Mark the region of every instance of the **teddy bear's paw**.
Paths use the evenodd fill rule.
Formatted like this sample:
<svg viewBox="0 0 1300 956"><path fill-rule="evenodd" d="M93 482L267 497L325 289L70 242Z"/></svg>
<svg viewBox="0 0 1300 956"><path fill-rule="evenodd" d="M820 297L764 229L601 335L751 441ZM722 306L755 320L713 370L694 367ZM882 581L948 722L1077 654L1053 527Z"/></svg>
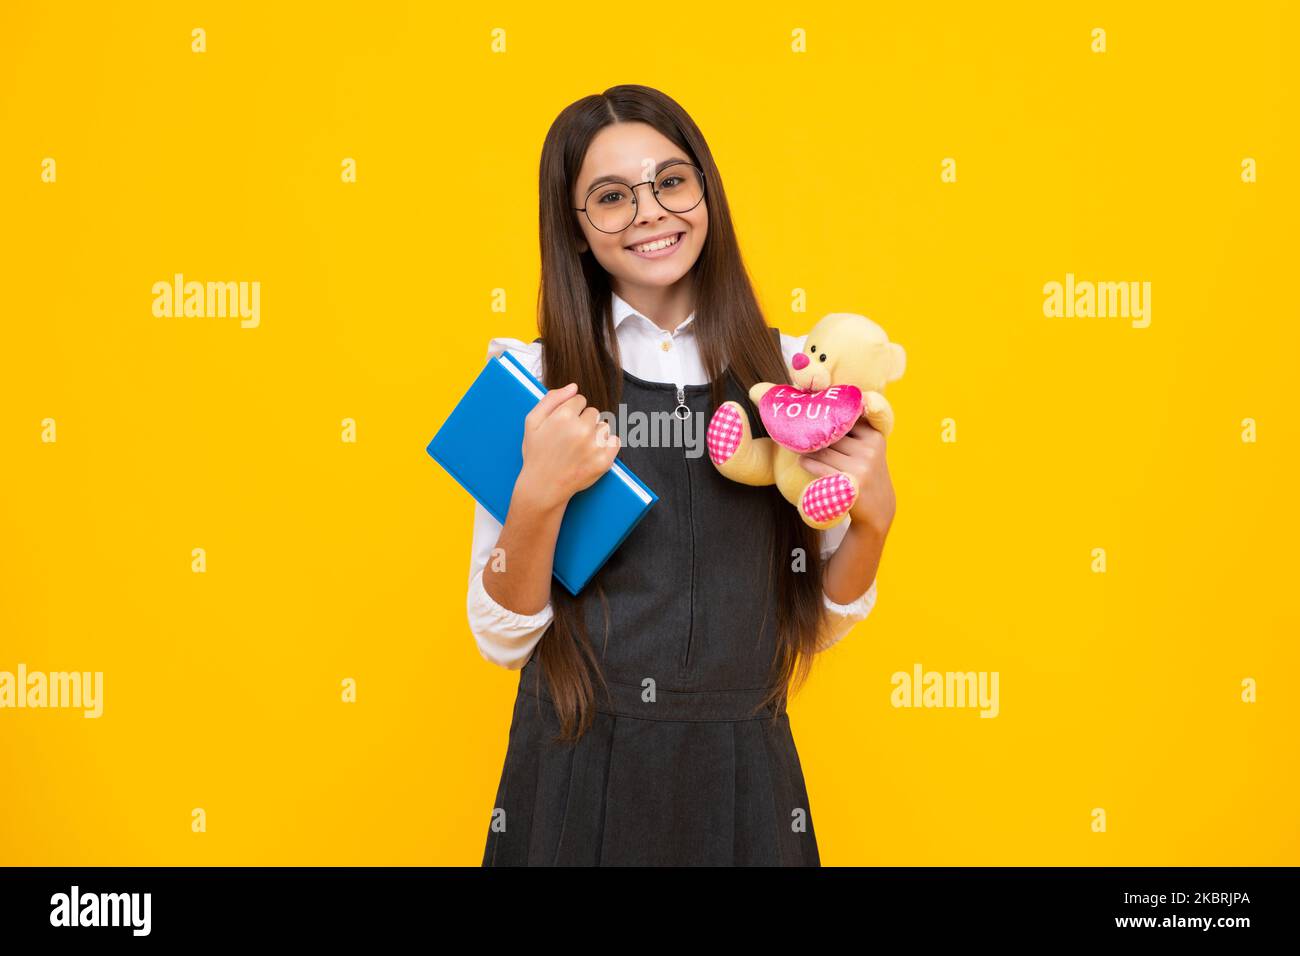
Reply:
<svg viewBox="0 0 1300 956"><path fill-rule="evenodd" d="M850 511L856 501L858 490L856 483L851 477L842 473L837 473L815 479L807 485L801 498L800 511L810 524L819 525L833 524Z"/></svg>
<svg viewBox="0 0 1300 956"><path fill-rule="evenodd" d="M887 399L880 393L873 390L864 394L864 410L863 415L871 426L887 436L891 433L894 423L894 414L891 406Z"/></svg>
<svg viewBox="0 0 1300 956"><path fill-rule="evenodd" d="M728 401L721 404L712 417L706 433L706 443L711 458L715 465L723 464L733 457L737 452L750 438L747 418L735 401Z"/></svg>

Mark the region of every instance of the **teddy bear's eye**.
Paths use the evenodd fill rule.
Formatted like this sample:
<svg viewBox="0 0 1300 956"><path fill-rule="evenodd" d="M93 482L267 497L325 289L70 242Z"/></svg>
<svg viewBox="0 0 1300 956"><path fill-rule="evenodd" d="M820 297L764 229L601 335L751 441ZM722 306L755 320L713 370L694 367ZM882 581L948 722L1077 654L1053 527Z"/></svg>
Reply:
<svg viewBox="0 0 1300 956"><path fill-rule="evenodd" d="M815 345L810 345L810 351L812 354L816 354L816 349Z"/></svg>
<svg viewBox="0 0 1300 956"><path fill-rule="evenodd" d="M827 354L823 352L820 356L820 361L824 362L825 361L827 360Z"/></svg>

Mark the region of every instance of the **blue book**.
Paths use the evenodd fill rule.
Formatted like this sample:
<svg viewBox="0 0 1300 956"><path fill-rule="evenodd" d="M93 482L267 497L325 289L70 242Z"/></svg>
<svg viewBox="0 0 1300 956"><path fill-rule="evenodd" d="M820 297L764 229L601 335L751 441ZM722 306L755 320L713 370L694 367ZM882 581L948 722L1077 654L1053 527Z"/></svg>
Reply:
<svg viewBox="0 0 1300 956"><path fill-rule="evenodd" d="M429 455L498 521L504 525L515 483L523 467L522 449L526 416L548 391L520 362L507 352L490 359L426 448ZM553 574L572 595L577 595L659 498L652 490L616 459L609 470L590 486L569 498L558 534L553 563Z"/></svg>

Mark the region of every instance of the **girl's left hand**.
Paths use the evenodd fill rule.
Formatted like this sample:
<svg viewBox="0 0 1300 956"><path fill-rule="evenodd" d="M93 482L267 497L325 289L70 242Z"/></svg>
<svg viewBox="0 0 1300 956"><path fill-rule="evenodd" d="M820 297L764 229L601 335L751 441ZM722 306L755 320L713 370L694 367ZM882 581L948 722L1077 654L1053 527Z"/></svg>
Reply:
<svg viewBox="0 0 1300 956"><path fill-rule="evenodd" d="M849 513L850 527L870 529L883 538L887 533L894 517L896 507L895 496L886 461L886 440L884 434L872 427L864 417L859 420L848 433L831 445L814 453L799 456L799 464L816 477L842 472L855 477L859 488L858 498Z"/></svg>

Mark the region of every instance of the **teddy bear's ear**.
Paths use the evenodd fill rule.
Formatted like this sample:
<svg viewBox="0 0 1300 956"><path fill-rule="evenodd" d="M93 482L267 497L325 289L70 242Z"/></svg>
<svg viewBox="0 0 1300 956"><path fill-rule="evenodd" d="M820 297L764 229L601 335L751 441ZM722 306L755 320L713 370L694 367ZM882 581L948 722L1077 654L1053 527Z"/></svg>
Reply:
<svg viewBox="0 0 1300 956"><path fill-rule="evenodd" d="M894 381L902 377L906 363L906 357L905 352L901 345L894 343L888 343L888 349L890 358L889 365L889 370L886 381Z"/></svg>

